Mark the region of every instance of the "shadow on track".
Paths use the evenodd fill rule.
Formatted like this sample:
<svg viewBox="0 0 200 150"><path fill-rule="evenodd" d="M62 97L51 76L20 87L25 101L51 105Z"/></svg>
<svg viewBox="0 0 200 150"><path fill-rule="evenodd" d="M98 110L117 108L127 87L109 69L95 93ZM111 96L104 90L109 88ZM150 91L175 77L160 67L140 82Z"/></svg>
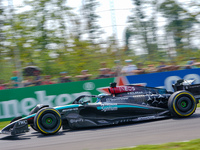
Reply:
<svg viewBox="0 0 200 150"><path fill-rule="evenodd" d="M65 135L64 132L62 132L61 130L55 134L51 135L46 135L39 133L37 136L37 138L47 138L59 136Z"/></svg>
<svg viewBox="0 0 200 150"><path fill-rule="evenodd" d="M61 131L57 133L52 135L44 135L38 132L32 132L29 134L28 135L24 134L16 136L10 136L12 135L6 136L5 134L5 137L0 138L0 140L16 141L19 140L29 140L34 137L39 138L48 138L58 136L64 135L65 134Z"/></svg>
<svg viewBox="0 0 200 150"><path fill-rule="evenodd" d="M5 136L7 137L0 138L0 140L16 140L14 141L19 140L25 140L32 139L30 137L16 136Z"/></svg>
<svg viewBox="0 0 200 150"><path fill-rule="evenodd" d="M185 117L181 118L171 118L174 120L187 120L185 119L189 120L196 119L196 118L200 118L200 114L198 113L194 113L194 114L188 117L184 118Z"/></svg>
<svg viewBox="0 0 200 150"><path fill-rule="evenodd" d="M123 123L123 122L116 125L110 125L95 127L90 127L84 128L72 129L74 130L70 129L62 130L62 129L58 132L56 134L50 135L45 135L33 130L32 130L27 134L23 134L16 136L5 135L5 137L1 138L0 139L1 140L15 141L20 140L29 140L33 138L33 137L40 138L49 138L58 136L62 136L68 133L68 132L72 133L74 132L87 131L85 130L92 131L103 130L108 129L124 127L130 127L128 126L138 125L146 123L149 123L153 121L149 120L146 120L148 121L132 122L127 122ZM165 119L159 119L155 121L163 120Z"/></svg>

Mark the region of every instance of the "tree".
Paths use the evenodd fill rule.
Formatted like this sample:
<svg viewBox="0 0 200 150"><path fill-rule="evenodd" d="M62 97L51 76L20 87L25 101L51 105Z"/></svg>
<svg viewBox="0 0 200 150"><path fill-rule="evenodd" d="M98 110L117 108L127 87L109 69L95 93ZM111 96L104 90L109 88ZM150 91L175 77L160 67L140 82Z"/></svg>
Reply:
<svg viewBox="0 0 200 150"><path fill-rule="evenodd" d="M125 30L125 51L128 55L130 52L130 46L129 48L130 43L130 39L133 34L130 28L127 27Z"/></svg>
<svg viewBox="0 0 200 150"><path fill-rule="evenodd" d="M83 10L83 17L85 18L86 22L86 31L89 37L89 41L94 44L97 43L97 39L100 37L101 29L100 31L100 26L98 25L98 21L99 15L97 15L95 11L97 10L95 9L99 6L99 2L98 2L95 0L86 0L84 1Z"/></svg>
<svg viewBox="0 0 200 150"><path fill-rule="evenodd" d="M32 0L25 0L26 7L31 6L23 12L17 14L19 26L23 27L23 31L19 33L21 37L25 37L22 45L21 50L23 49L22 54L25 56L21 58L26 62L26 63L32 61L33 63L40 64L45 72L49 73L53 71L52 70L49 65L55 59L51 56L52 54L55 56L60 57L61 54L60 51L67 53L66 47L67 41L68 36L69 38L68 27L70 23L70 19L75 15L71 12L71 8L67 7L66 0L40 0L36 1ZM17 28L17 32L21 30L20 28Z"/></svg>
<svg viewBox="0 0 200 150"><path fill-rule="evenodd" d="M160 10L163 14L166 19L167 19L166 30L166 34L172 36L174 41L176 50L179 55L185 52L183 52L185 48L184 47L189 45L183 40L185 39L189 40L188 37L189 32L188 31L192 29L193 26L197 21L188 11L180 6L176 1L172 0L166 0L168 1L164 1L160 6ZM189 41L188 43L190 43Z"/></svg>
<svg viewBox="0 0 200 150"><path fill-rule="evenodd" d="M132 36L137 42L141 43L140 49L144 49L151 57L152 58L156 52L158 48L157 44L156 25L156 16L155 14L157 13L156 6L157 4L155 0L150 2L144 2L140 0L132 0L134 8L133 9L133 13L132 15L128 17L129 26L126 31L126 43L126 47L130 47L127 44L129 44L129 40ZM150 13L146 14L145 11L146 8L148 8L151 7L152 11L151 10L152 14Z"/></svg>
<svg viewBox="0 0 200 150"><path fill-rule="evenodd" d="M10 11L11 9L6 5L5 5L4 1L0 1L0 68L1 72L0 77L0 82L2 82L2 80L9 79L8 76L14 69L14 63L12 63L12 59L9 58L11 57L8 57L11 53L12 50L9 49L10 46L8 45L10 44L6 39L6 35L5 28L8 27L11 17ZM11 61L9 64L8 61Z"/></svg>

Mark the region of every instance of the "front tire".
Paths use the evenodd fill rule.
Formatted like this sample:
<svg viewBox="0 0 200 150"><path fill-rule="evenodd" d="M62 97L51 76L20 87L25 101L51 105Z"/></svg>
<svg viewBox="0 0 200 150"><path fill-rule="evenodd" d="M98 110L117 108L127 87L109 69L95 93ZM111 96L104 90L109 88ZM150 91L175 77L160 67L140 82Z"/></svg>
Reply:
<svg viewBox="0 0 200 150"><path fill-rule="evenodd" d="M49 107L49 105L41 104L39 104L31 110L29 114L30 115L37 113L40 109L47 107ZM37 127L34 125L34 121L30 123L31 128L35 130L36 131L38 131Z"/></svg>
<svg viewBox="0 0 200 150"><path fill-rule="evenodd" d="M192 94L187 91L178 91L174 93L170 96L170 97L168 101L168 107L172 115L176 117L187 117L191 115L195 112L197 105L196 99L194 98Z"/></svg>
<svg viewBox="0 0 200 150"><path fill-rule="evenodd" d="M42 108L44 109L39 110L34 118L34 125L36 126L37 130L43 134L47 135L52 134L54 134L60 130L62 122L60 113L56 110L52 108Z"/></svg>

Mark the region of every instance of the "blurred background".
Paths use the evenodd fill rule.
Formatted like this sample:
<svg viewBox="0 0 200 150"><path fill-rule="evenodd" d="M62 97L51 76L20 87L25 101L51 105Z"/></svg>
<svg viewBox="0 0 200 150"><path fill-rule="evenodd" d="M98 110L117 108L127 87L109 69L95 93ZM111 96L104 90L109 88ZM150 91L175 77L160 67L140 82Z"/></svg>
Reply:
<svg viewBox="0 0 200 150"><path fill-rule="evenodd" d="M182 69L188 69L199 68L200 40L200 1L192 0L107 0L12 0L0 0L0 85L0 89L21 87L45 84L50 84L111 77L117 76L159 72L164 71L170 71ZM132 66L131 72L125 72L124 66Z"/></svg>

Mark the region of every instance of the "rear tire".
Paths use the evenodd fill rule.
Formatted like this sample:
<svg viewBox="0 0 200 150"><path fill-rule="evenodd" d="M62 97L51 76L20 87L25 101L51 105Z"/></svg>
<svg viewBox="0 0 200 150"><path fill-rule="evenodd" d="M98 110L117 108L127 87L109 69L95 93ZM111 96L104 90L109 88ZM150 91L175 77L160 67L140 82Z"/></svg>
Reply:
<svg viewBox="0 0 200 150"><path fill-rule="evenodd" d="M170 96L170 97L168 101L168 107L172 115L176 117L187 117L191 115L195 112L197 105L196 99L194 98L192 94L187 91L178 91L174 93Z"/></svg>
<svg viewBox="0 0 200 150"><path fill-rule="evenodd" d="M47 135L50 134L54 134L60 130L62 122L60 113L56 110L52 108L44 108L40 110L39 110L36 115L34 119L34 125L36 126L37 130L43 134Z"/></svg>

